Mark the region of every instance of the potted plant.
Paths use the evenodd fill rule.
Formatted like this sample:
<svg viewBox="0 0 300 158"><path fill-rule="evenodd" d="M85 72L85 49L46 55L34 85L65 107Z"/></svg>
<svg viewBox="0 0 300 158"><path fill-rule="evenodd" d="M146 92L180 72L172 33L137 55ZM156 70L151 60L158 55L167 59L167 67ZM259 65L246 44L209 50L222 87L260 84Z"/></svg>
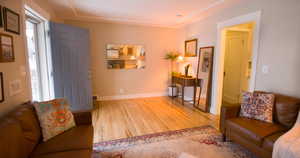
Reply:
<svg viewBox="0 0 300 158"><path fill-rule="evenodd" d="M169 86L168 87L169 96L174 97L178 96L177 95L177 89L176 85L173 85L172 78L173 75L177 75L179 74L178 72L174 72L173 70L174 66L174 62L176 61L179 56L179 53L174 52L170 52L166 54L164 59L167 60L171 61L170 62L171 71L170 76L171 82Z"/></svg>

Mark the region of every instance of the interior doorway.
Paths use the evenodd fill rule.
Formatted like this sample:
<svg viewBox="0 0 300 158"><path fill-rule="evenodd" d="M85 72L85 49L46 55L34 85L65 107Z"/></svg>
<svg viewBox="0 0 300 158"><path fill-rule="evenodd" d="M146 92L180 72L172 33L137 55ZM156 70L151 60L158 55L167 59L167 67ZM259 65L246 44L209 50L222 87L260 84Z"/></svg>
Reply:
<svg viewBox="0 0 300 158"><path fill-rule="evenodd" d="M223 102L232 104L236 104L241 102L241 95L243 91L249 91L249 87L251 75L252 65L252 59L253 37L253 28L255 27L255 23L251 22L249 23L241 24L233 26L228 27L224 29L224 33L222 39L224 39L224 50L223 48L224 54L224 69L222 101Z"/></svg>
<svg viewBox="0 0 300 158"><path fill-rule="evenodd" d="M256 76L258 56L259 50L259 43L260 29L261 17L262 11L257 11L252 13L251 13L232 18L221 22L217 24L217 40L216 49L214 57L213 73L212 92L212 99L210 112L214 114L220 114L221 110L223 94L223 87L224 71L225 59L224 61L225 55L225 40L222 38L225 37L226 32L226 28L242 24L254 23L253 33L252 57L250 77L248 91L254 91L255 89Z"/></svg>

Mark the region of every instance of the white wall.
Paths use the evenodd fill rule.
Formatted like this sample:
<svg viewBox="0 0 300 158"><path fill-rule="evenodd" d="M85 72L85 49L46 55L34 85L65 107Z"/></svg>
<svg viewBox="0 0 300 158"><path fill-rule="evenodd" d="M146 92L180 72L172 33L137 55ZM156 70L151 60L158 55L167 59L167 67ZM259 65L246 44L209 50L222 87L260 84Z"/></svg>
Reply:
<svg viewBox="0 0 300 158"><path fill-rule="evenodd" d="M216 45L217 41L217 23L246 14L260 10L262 11L260 38L260 43L256 81L255 89L281 93L283 94L300 97L300 88L299 84L300 80L300 75L299 71L300 63L299 61L300 57L300 28L299 30L300 22L300 0L250 0L249 1L243 0L225 0L226 5L222 6L211 11L211 13L204 13L210 16L192 24L187 25L183 28L185 33L185 39L198 38L200 46ZM263 64L269 66L269 74L263 74L262 71Z"/></svg>

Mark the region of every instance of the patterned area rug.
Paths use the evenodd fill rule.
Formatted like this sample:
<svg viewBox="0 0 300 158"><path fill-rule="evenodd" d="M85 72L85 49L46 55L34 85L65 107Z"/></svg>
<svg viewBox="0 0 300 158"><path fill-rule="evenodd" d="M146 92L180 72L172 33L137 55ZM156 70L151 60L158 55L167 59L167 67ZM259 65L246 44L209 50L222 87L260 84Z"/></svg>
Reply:
<svg viewBox="0 0 300 158"><path fill-rule="evenodd" d="M180 130L153 134L129 138L110 141L98 143L94 144L94 151L93 158L201 158L255 158L255 156L245 149L239 145L228 142L222 142L222 138L220 133L217 130L210 126L205 126L201 127Z"/></svg>

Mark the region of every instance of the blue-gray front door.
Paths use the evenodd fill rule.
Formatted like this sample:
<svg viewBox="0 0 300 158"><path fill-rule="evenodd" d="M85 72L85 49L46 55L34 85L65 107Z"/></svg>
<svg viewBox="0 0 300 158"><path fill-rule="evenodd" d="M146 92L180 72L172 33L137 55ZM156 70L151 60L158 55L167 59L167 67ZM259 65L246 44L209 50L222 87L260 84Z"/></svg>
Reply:
<svg viewBox="0 0 300 158"><path fill-rule="evenodd" d="M60 24L51 22L50 25L50 32L51 42L52 58L53 74L54 88L55 98L64 98L68 99L72 110L86 110L92 108L92 101L91 82L89 76L89 63L90 58L89 43L89 31L85 29L80 28L64 24Z"/></svg>

